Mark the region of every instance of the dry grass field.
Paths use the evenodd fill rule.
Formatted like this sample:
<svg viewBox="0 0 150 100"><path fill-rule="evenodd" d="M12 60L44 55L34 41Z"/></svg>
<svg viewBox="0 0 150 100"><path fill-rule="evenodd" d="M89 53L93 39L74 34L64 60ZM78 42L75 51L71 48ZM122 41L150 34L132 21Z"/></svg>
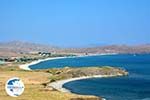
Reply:
<svg viewBox="0 0 150 100"><path fill-rule="evenodd" d="M17 68L14 67L10 68L6 67L4 68L0 68L0 100L100 100L100 98L93 96L86 96L78 95L70 93L63 93L58 91L50 90L47 89L41 84L49 82L49 79L51 75L50 73L47 73L43 71L26 71L20 70ZM11 77L19 77L24 82L25 86L25 90L23 94L21 96L17 97L12 97L8 96L6 92L5 91L5 83L9 78L13 78Z"/></svg>

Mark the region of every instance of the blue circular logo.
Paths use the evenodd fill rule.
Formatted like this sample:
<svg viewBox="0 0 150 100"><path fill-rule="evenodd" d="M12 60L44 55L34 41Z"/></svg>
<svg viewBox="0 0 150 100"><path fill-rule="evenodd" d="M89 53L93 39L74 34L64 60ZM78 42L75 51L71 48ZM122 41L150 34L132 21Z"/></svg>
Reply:
<svg viewBox="0 0 150 100"><path fill-rule="evenodd" d="M5 89L8 95L13 97L17 97L23 93L24 91L24 87L25 89L23 82L17 77L15 77L10 79L6 82Z"/></svg>

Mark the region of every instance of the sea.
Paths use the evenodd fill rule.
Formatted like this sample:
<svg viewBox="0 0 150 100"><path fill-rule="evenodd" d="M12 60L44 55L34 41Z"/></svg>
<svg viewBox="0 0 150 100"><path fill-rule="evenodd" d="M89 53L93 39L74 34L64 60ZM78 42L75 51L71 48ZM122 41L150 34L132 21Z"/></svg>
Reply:
<svg viewBox="0 0 150 100"><path fill-rule="evenodd" d="M50 60L46 61L33 65L30 66L31 69L41 69L54 68L71 67L82 67L101 66L107 66L118 67L126 70L130 73L128 74L130 75L121 77L103 78L93 78L80 80L74 81L64 84L63 88L64 87L68 89L72 92L77 94L88 95L93 95L102 97L106 99L107 100L150 100L150 54L119 54L115 55L98 55L94 56L76 57L67 57L69 58Z"/></svg>

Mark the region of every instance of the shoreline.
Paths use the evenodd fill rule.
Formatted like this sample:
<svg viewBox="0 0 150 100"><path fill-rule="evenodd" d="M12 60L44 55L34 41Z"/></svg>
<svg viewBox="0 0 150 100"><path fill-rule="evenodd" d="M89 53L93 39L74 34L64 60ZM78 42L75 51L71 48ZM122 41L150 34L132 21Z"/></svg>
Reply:
<svg viewBox="0 0 150 100"><path fill-rule="evenodd" d="M118 74L120 73L113 75L98 75L86 76L73 78L61 80L59 80L55 82L49 83L47 86L47 88L51 88L50 87L64 93L71 93L75 94L76 93L74 93L68 89L64 87L64 83L65 84L69 82L80 80L92 78L106 78L110 77L125 76L122 74ZM21 65L18 67L24 70L32 70L29 66L37 64L41 62L43 62L49 60L63 59L66 58L74 58L74 57L50 57L52 58L41 59L34 61L33 62ZM85 55L75 56L75 59L77 57L83 57L92 56L96 56L111 55L117 55L115 54L95 54L91 55ZM102 100L107 100L104 98L102 98ZM83 95L81 94L76 94L78 95Z"/></svg>
<svg viewBox="0 0 150 100"><path fill-rule="evenodd" d="M47 87L50 88L50 87L55 89L61 92L66 93L71 93L75 94L77 93L74 93L68 89L64 88L64 86L63 85L69 82L80 80L94 78L105 78L112 77L123 76L123 74L117 74L115 75L100 75L86 76L74 78L67 79L61 80L55 82L49 83ZM107 100L104 98L102 98L102 100ZM76 94L78 95L82 95L83 94Z"/></svg>
<svg viewBox="0 0 150 100"><path fill-rule="evenodd" d="M49 86L61 92L65 92L72 93L71 91L63 87L63 85L69 82L80 80L92 78L105 78L112 77L123 76L123 74L117 74L115 75L100 75L86 76L80 77L67 79L61 80L54 82L48 84L48 86Z"/></svg>
<svg viewBox="0 0 150 100"><path fill-rule="evenodd" d="M54 60L68 58L75 58L73 57L50 57L52 58L41 59L34 61L32 61L32 62L20 65L19 66L20 69L27 70L32 70L29 66L37 64L41 62L47 61L50 60ZM83 55L78 55L74 57L84 57L93 56L97 56L110 55L117 55L117 53L103 53L99 54L95 54Z"/></svg>
<svg viewBox="0 0 150 100"><path fill-rule="evenodd" d="M32 70L29 66L33 65L46 61L50 60L63 59L68 57L50 57L52 58L41 59L28 63L20 65L19 68L25 70Z"/></svg>

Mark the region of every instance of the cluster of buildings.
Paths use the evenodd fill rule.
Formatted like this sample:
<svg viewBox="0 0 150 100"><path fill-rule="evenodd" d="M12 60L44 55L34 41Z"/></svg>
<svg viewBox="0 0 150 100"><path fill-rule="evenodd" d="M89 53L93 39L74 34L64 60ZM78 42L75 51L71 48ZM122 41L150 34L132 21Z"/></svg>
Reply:
<svg viewBox="0 0 150 100"><path fill-rule="evenodd" d="M31 54L26 55L28 56L18 57L0 57L0 63L7 62L28 62L32 61L37 60L40 58L42 58L51 57L51 53L47 52L40 52L36 53L34 56ZM29 57L29 55L30 55L30 56Z"/></svg>

